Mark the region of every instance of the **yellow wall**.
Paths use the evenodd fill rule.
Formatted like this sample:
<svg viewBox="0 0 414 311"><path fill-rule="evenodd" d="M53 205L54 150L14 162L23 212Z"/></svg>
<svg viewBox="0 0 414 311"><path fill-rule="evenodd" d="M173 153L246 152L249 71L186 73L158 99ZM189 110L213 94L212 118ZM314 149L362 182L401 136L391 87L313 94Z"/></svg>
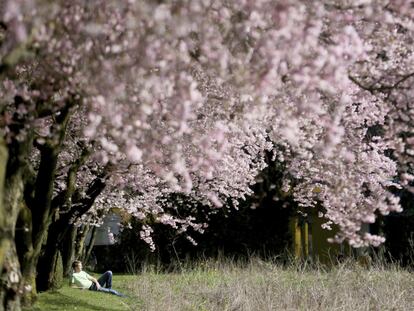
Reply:
<svg viewBox="0 0 414 311"><path fill-rule="evenodd" d="M338 256L350 255L351 250L348 244L342 243L344 244L329 243L326 239L333 237L338 230L333 225L331 230L322 229L321 226L326 220L313 215L308 215L306 220L297 216L291 218L290 222L291 234L292 232L293 251L296 259L300 259L311 258L319 261L323 263L328 263L335 262Z"/></svg>

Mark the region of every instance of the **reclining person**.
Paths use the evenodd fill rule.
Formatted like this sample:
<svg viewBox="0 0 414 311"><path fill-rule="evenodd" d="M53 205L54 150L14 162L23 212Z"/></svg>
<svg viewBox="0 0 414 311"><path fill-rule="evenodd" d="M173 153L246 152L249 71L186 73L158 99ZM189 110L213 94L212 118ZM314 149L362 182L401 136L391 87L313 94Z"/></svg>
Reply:
<svg viewBox="0 0 414 311"><path fill-rule="evenodd" d="M82 270L82 262L77 260L72 263L72 267L74 271L72 275L71 282L71 287L74 288L86 289L108 293L122 297L126 296L112 289L112 271L106 271L98 280Z"/></svg>

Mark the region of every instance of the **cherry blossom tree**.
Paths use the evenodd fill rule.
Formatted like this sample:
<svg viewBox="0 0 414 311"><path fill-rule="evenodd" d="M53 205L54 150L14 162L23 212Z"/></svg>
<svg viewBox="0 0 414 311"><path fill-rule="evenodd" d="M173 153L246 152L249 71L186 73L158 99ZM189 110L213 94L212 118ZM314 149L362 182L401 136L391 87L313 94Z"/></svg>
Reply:
<svg viewBox="0 0 414 311"><path fill-rule="evenodd" d="M125 37L110 34L113 26L122 34L122 22L127 23L118 14L127 19L131 13L137 19L141 13L130 8L107 6L95 16L97 24L90 24L90 15L96 13L95 6L83 7L81 2L67 6L44 6L44 21L33 29L33 35L28 42L28 54L20 57L4 82L4 90L8 97L4 98L5 134L10 146L15 146L16 150L9 148L11 157L21 161L14 165L16 170L9 172L19 185L6 187L15 191L10 195L14 203L5 202L12 207L13 218L19 218L27 237L33 239L22 264L22 270L25 278L31 278L34 274L33 268L36 264L41 245L55 209L53 195L59 156L62 151L68 125L75 111L85 106L91 111L88 117L88 126L85 130L85 136L97 141L101 149L97 160L104 165L123 160L124 154L136 165L141 161L142 152L136 145L145 146L149 154L146 163L154 173L169 183L171 188L178 192L181 188L176 178L183 175L187 192L191 188L189 174L186 169L184 160L181 156L183 135L190 136L185 122L190 111L187 106L201 106L201 96L191 71L173 72L170 78L179 82L181 88L171 94L172 98L156 98L147 97L130 107L126 95L134 97L133 93L143 88L139 85L125 85L129 81L150 81L156 79L168 82L168 76L160 77L159 70L149 65L150 59L140 64L135 64L134 71L128 72L128 66L139 60L127 53L120 55L122 46L116 45L118 40L125 42ZM219 135L211 143L208 134L219 133L223 126L219 119L207 121L212 128L195 137L193 146L200 142L209 151L192 158L194 165L203 175L209 176L215 171L210 167L220 156L220 150L216 150L222 143ZM32 165L25 160L30 156L32 143L39 151L39 162L33 177L25 178L25 171L32 172ZM12 13L19 16L21 8L7 2L5 15ZM123 114L138 117L128 121L134 126L121 126ZM102 21L108 21L106 33L94 33ZM99 133L93 133L104 116L106 125ZM19 207L23 192L28 209ZM161 143L171 145L164 150L153 150ZM109 113L114 108L120 112L114 119ZM27 17L23 15L9 19L19 22ZM102 52L107 54L108 58L94 59ZM25 33L24 25L18 23L19 33ZM12 36L9 41L13 43L23 41ZM81 17L88 21L87 25L78 22ZM136 42L131 41L128 50L133 49ZM16 283L19 284L18 269L16 265ZM131 130L137 130L136 137L132 136ZM181 66L182 59L178 58L176 64ZM102 75L97 70L102 68L106 70ZM126 75L117 76L120 69ZM153 90L153 94L163 94L158 90ZM106 46L99 44L104 37ZM176 40L163 44L177 44ZM171 119L157 119L164 115ZM64 199L70 199L65 190ZM180 51L179 56L189 57ZM216 199L213 194L209 194L210 199ZM118 105L106 105L110 101ZM116 79L120 80L119 84L112 82ZM145 42L145 32L143 38L137 38ZM21 184L27 191L21 191ZM150 73L148 77L141 76Z"/></svg>
<svg viewBox="0 0 414 311"><path fill-rule="evenodd" d="M377 211L383 214L400 210L398 199L388 192L388 187L397 185L395 178L400 168L403 184L410 184L412 154L411 53L413 8L405 1L254 1L242 0L227 2L211 0L195 1L82 1L6 0L1 3L0 89L3 95L0 100L4 156L0 166L5 175L4 200L0 220L3 229L0 260L7 280L0 294L4 308L18 309L22 292L33 290L36 263L51 223L82 204L87 207L75 215L77 221L87 222L110 204L118 205L136 217L150 217L178 229L201 226L192 218L180 219L168 213L160 199L175 193L182 193L213 208L221 207L231 200L234 204L252 191L248 189L258 171L264 167L264 152L272 149L278 161L286 162L285 190L293 192L298 203L304 207L322 205L328 228L331 222L340 226L336 241L348 240L353 246L378 245L383 238L361 232L361 224L374 222ZM26 250L16 252L15 237L26 237ZM151 227L144 226L141 237L151 245ZM384 130L379 135L371 135L376 127ZM395 158L388 156L388 150L393 150Z"/></svg>

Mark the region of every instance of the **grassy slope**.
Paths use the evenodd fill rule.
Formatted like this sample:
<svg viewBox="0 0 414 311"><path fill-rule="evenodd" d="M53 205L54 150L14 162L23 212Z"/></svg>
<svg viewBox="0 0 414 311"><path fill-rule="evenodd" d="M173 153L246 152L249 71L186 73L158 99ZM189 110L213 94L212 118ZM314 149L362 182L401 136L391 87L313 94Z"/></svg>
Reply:
<svg viewBox="0 0 414 311"><path fill-rule="evenodd" d="M33 308L24 309L24 311L52 311L56 310L63 311L70 311L74 310L81 311L118 311L131 310L130 306L129 298L122 298L112 295L87 290L73 289L66 285L58 291L41 293L37 302ZM123 293L125 292L125 284L131 283L135 283L136 276L126 275L116 275L114 277L113 288Z"/></svg>
<svg viewBox="0 0 414 311"><path fill-rule="evenodd" d="M249 311L284 310L393 310L397 311L414 310L414 275L408 271L395 268L375 267L367 270L356 266L346 266L336 267L328 271L299 267L284 268L264 262L257 262L246 267L241 267L231 264L207 264L179 273L166 274L153 272L146 272L136 276L115 276L114 288L118 289L132 297L125 299L88 291L81 292L66 287L55 293L41 293L37 306L29 311L46 310L104 310L108 311L127 310L166 311L222 311L226 310Z"/></svg>

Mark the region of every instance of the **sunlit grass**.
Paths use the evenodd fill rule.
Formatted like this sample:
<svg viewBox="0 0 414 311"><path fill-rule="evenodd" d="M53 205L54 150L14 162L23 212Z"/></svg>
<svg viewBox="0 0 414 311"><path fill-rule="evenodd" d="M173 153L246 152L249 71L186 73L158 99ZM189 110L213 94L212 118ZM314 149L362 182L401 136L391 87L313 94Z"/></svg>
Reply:
<svg viewBox="0 0 414 311"><path fill-rule="evenodd" d="M249 310L363 310L414 310L414 275L408 271L392 266L376 266L366 269L354 264L344 264L331 268L296 265L285 267L257 260L247 265L217 262L204 262L192 267L181 267L181 271L174 273L163 273L150 268L136 276L115 276L115 288L127 294L129 298L124 299L109 295L86 291L77 291L66 287L55 293L41 294L38 303L33 310L124 310L167 311L198 310L202 311Z"/></svg>
<svg viewBox="0 0 414 311"><path fill-rule="evenodd" d="M96 291L83 290L70 288L67 284L57 291L55 291L40 293L36 304L31 308L23 309L26 311L52 311L56 310L63 311L71 311L75 310L80 311L94 311L98 310L103 311L118 311L131 310L130 303L131 298L121 298L113 295L95 292ZM118 275L114 277L113 287L122 292L122 289L126 289L122 285L136 282L136 276L128 275Z"/></svg>

